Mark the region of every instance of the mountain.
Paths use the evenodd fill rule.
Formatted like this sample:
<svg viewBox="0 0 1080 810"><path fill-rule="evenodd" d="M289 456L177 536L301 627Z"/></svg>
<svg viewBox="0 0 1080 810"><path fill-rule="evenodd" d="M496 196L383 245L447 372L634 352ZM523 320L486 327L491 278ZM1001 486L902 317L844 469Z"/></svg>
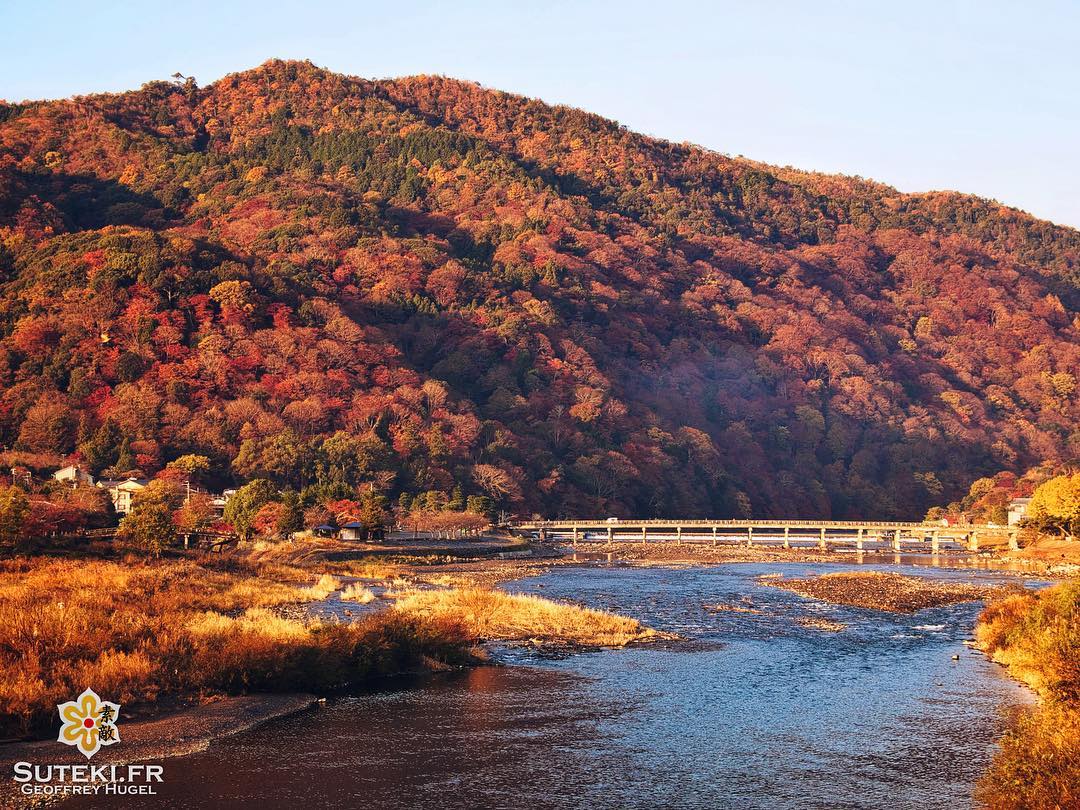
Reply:
<svg viewBox="0 0 1080 810"><path fill-rule="evenodd" d="M152 82L135 92L0 106L0 441L19 450L78 458L95 472L136 468L150 476L182 453L208 456L218 485L262 477L311 493L374 486L386 493L485 494L518 513L919 517L929 506L962 494L977 476L1078 455L1076 376L1080 373L1080 233L986 200L954 193L903 194L871 181L778 168L639 135L601 117L436 76L374 81L338 75L306 63L274 61L210 84Z"/></svg>

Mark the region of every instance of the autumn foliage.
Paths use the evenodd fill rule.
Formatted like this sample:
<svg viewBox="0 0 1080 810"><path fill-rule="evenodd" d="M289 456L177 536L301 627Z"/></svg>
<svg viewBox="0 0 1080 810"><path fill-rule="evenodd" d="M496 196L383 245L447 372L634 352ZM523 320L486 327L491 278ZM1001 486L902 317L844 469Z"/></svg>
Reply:
<svg viewBox="0 0 1080 810"><path fill-rule="evenodd" d="M1063 582L1039 591L1012 595L991 603L981 614L975 635L981 647L996 661L1007 666L1011 674L1032 686L1043 698L1039 706L1017 711L1002 741L1001 748L979 786L978 797L990 810L1019 810L1074 807L1080 805L1080 581Z"/></svg>
<svg viewBox="0 0 1080 810"><path fill-rule="evenodd" d="M0 106L0 441L27 453L73 455L93 471L134 469L150 477L184 454L208 457L207 484L220 487L262 478L304 495L302 508L377 491L387 498L456 490L508 512L916 517L963 492L971 478L1076 455L1080 235L985 200L954 194L906 195L867 181L780 169L641 136L596 116L432 76L375 82L332 74L306 63L272 62L206 86L153 82L132 93Z"/></svg>
<svg viewBox="0 0 1080 810"><path fill-rule="evenodd" d="M252 691L300 691L337 688L373 677L431 665L470 662L474 637L453 617L424 618L401 611L386 611L349 624L283 618L270 609L281 604L324 599L341 585L336 578L325 575L308 588L302 585L311 575L300 570L234 561L218 568L194 562L58 560L42 557L0 563L0 735L47 734L56 716L56 704L90 685L126 704Z"/></svg>

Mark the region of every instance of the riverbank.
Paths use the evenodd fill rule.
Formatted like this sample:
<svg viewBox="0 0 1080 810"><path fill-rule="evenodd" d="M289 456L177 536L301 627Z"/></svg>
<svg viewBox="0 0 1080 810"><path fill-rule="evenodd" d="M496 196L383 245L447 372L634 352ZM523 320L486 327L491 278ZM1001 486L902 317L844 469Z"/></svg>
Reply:
<svg viewBox="0 0 1080 810"><path fill-rule="evenodd" d="M1071 577L1080 576L1080 541L1064 539L1060 537L1041 536L1019 548L1001 554L1002 561L1019 563L1031 569L1041 569L1049 575L1057 577Z"/></svg>
<svg viewBox="0 0 1080 810"><path fill-rule="evenodd" d="M575 565L573 558L533 560L433 558L328 559L320 553L334 548L290 549L284 544L239 552L169 560L20 560L0 564L1 613L0 650L22 643L19 661L0 661L6 672L38 662L38 672L21 672L18 681L0 684L0 714L6 717L20 688L24 703L35 699L48 722L55 716L55 705L81 691L76 678L86 680L101 696L122 704L122 730L153 723L165 738L197 746L242 729L245 716L299 691L330 691L400 672L427 672L471 666L484 661L478 645L487 640L553 647L623 646L661 640L666 637L625 616L575 607L576 595L563 593L559 602L490 590L499 583L538 575L550 568ZM613 544L614 561L641 568L703 567L725 563L783 562L855 563L854 555L768 548ZM312 620L304 605L339 604L349 606L339 621ZM839 632L845 625L805 616L796 623L818 631ZM363 594L374 587L380 595L361 608L345 594ZM145 756L176 756L187 751L162 748ZM119 750L132 757L126 732ZM216 696L242 694L244 704ZM222 722L205 722L204 710ZM604 551L588 558L606 562ZM37 678L43 691L28 689ZM46 741L46 749L62 748Z"/></svg>
<svg viewBox="0 0 1080 810"><path fill-rule="evenodd" d="M442 574L409 579L412 568L354 561L342 562L335 573L286 565L252 554L226 556L210 555L171 560L22 558L0 564L0 738L32 738L55 734L57 704L69 700L89 686L106 699L124 705L124 720L143 719L166 706L180 708L224 695L336 691L400 673L443 670L486 662L481 643L491 640L536 643L575 647L623 646L660 637L636 620L534 597L512 596L479 584L483 578ZM364 582L383 581L382 607L344 620L308 615L302 606L322 602L332 595L357 609L376 600ZM511 564L486 573L496 576L521 576L522 569Z"/></svg>
<svg viewBox="0 0 1080 810"><path fill-rule="evenodd" d="M975 631L978 645L993 660L1008 668L1011 675L1032 687L1043 698L1040 706L1016 715L1001 742L1001 748L979 786L978 797L990 810L1027 810L1031 808L1057 808L1080 807L1080 582L1059 583L1042 591L1013 594L990 604L981 615Z"/></svg>
<svg viewBox="0 0 1080 810"><path fill-rule="evenodd" d="M102 696L120 704L152 706L164 700L253 692L288 692L335 689L370 678L431 665L450 666L473 662L475 641L458 623L386 611L348 624L287 619L273 612L281 605L323 599L342 584L335 576L281 566L259 565L243 558L208 557L199 560L99 560L17 559L0 565L0 737L41 736L55 727L55 707L91 686Z"/></svg>

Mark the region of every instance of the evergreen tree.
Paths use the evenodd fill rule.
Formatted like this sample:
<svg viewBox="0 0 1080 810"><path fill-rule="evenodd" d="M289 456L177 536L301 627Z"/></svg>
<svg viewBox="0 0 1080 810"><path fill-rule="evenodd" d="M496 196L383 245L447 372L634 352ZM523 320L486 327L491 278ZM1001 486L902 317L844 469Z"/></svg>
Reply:
<svg viewBox="0 0 1080 810"><path fill-rule="evenodd" d="M468 497L466 511L476 514L491 517L494 510L494 503L490 497L473 495Z"/></svg>
<svg viewBox="0 0 1080 810"><path fill-rule="evenodd" d="M27 495L19 486L9 486L0 491L0 544L15 546L23 535L26 521L30 513L30 504Z"/></svg>
<svg viewBox="0 0 1080 810"><path fill-rule="evenodd" d="M130 449L130 444L128 438L124 437L121 442L117 456L117 460L114 466L118 473L122 475L132 471L135 467L135 461Z"/></svg>
<svg viewBox="0 0 1080 810"><path fill-rule="evenodd" d="M372 489L365 493L361 501L360 521L369 532L381 530L386 523L387 515L385 510L386 498Z"/></svg>
<svg viewBox="0 0 1080 810"><path fill-rule="evenodd" d="M176 532L173 515L183 504L183 489L173 481L159 479L151 482L147 487L135 494L131 510L120 523L118 534L121 539L141 549L157 556L172 542Z"/></svg>
<svg viewBox="0 0 1080 810"><path fill-rule="evenodd" d="M293 490L286 490L281 497L282 509L277 522L277 531L280 536L287 539L304 528L304 513L299 495Z"/></svg>
<svg viewBox="0 0 1080 810"><path fill-rule="evenodd" d="M250 540L254 530L253 522L260 508L267 503L276 500L278 496L277 491L271 482L265 479L255 479L242 487L233 494L226 505L223 516L225 521L229 523L242 540Z"/></svg>

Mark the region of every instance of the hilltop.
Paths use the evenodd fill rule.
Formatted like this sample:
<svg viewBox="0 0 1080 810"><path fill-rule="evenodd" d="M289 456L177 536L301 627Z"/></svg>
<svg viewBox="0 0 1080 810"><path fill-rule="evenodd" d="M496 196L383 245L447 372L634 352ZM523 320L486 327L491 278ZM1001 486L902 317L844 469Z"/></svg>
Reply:
<svg viewBox="0 0 1080 810"><path fill-rule="evenodd" d="M74 457L95 473L136 469L149 477L181 454L205 454L220 485L266 476L282 487L346 491L483 495L514 512L911 518L964 492L973 477L1078 455L1076 376L1080 371L1080 233L986 200L955 193L906 194L870 181L774 167L645 137L600 117L438 76L372 81L335 74L306 63L273 61L209 84L152 82L134 92L0 106L0 442L30 453Z"/></svg>

